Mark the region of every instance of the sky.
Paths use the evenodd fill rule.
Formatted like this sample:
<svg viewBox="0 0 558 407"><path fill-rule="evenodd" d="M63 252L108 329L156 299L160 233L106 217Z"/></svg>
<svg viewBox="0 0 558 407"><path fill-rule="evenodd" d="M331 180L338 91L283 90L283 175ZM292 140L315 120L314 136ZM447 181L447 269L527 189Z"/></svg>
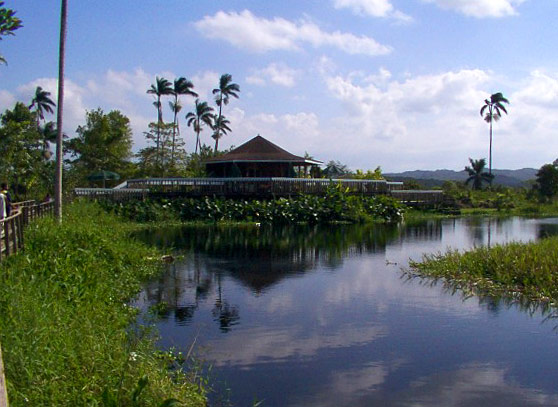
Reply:
<svg viewBox="0 0 558 407"><path fill-rule="evenodd" d="M145 93L158 76L171 80L183 76L192 81L200 98L215 106L212 90L218 86L220 76L227 72L240 87L240 97L225 105L222 113L230 120L232 132L221 139L220 148L238 146L259 134L298 156L307 153L319 161L337 160L353 169L373 169L379 165L385 173L409 170L463 169L469 158L488 158L489 126L478 113L486 98L499 91L510 101L507 114L494 124L493 168L537 168L558 158L558 55L555 44L558 37L558 0L215 0L197 1L179 0L68 0L64 131L72 138L78 126L84 124L86 111L101 108L106 112L119 110L131 120L135 152L148 145L143 133L157 117L153 96ZM12 107L17 100L29 103L38 85L51 92L56 101L57 88L60 0L5 0L5 7L15 9L24 27L0 41L0 52L9 63L0 67L0 112ZM182 97L181 130L188 152L194 148L195 133L186 124L183 116L194 108L194 98ZM208 128L201 133L202 142L213 145ZM170 109L164 100L164 120L173 121Z"/></svg>

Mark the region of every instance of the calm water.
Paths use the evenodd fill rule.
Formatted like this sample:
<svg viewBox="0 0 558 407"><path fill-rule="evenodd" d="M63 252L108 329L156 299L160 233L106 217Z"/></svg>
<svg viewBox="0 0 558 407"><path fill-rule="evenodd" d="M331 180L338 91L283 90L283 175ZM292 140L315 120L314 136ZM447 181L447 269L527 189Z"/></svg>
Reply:
<svg viewBox="0 0 558 407"><path fill-rule="evenodd" d="M473 297L466 299L439 284L405 278L401 270L410 259L420 259L422 254L514 240L531 240L558 233L558 219L531 220L512 218L504 220L468 219L432 221L396 226L344 226L271 228L245 227L205 227L164 230L144 236L150 241L170 247L186 255L184 260L171 265L167 274L147 286L137 303L144 307L163 301L168 302L168 311L158 323L163 348L173 346L186 351L195 340L197 352L212 368L211 375L215 386L234 406L249 406L254 399L264 400L264 406L558 406L558 321L536 309L527 309L494 299Z"/></svg>

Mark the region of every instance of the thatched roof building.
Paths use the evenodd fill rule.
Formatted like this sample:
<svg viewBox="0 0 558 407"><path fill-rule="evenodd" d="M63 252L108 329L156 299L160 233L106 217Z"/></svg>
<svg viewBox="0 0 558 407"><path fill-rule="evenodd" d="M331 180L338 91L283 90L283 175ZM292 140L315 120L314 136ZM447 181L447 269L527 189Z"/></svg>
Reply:
<svg viewBox="0 0 558 407"><path fill-rule="evenodd" d="M308 170L322 162L294 155L262 137L258 135L252 139L233 150L221 156L208 159L205 163L207 174L211 177L294 177L298 174L303 173L308 173Z"/></svg>

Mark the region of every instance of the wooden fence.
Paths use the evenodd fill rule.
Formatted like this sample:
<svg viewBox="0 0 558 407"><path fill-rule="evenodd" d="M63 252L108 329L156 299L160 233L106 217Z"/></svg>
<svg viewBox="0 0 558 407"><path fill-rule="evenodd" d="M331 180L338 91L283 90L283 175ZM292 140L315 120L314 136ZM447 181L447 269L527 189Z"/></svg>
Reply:
<svg viewBox="0 0 558 407"><path fill-rule="evenodd" d="M54 205L54 200L42 203L37 203L34 201L26 201L14 203L12 211L9 217L0 220L0 262L6 257L12 254L16 253L24 248L24 236L23 231L25 226L35 219L44 215L53 213Z"/></svg>

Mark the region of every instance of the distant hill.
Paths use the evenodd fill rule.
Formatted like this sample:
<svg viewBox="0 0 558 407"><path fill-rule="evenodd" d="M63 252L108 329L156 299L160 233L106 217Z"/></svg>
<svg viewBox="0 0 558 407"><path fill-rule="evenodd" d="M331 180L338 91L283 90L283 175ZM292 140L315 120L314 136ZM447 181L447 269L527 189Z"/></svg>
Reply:
<svg viewBox="0 0 558 407"><path fill-rule="evenodd" d="M391 181L402 181L415 180L425 187L430 188L440 186L446 181L458 181L463 182L468 178L467 171L456 171L443 169L434 171L423 170L407 171L400 173L385 173L384 176ZM495 169L492 171L495 176L493 183L495 185L500 185L512 187L519 187L528 185L528 181L532 180L536 178L537 169L529 168L514 170L501 170Z"/></svg>

